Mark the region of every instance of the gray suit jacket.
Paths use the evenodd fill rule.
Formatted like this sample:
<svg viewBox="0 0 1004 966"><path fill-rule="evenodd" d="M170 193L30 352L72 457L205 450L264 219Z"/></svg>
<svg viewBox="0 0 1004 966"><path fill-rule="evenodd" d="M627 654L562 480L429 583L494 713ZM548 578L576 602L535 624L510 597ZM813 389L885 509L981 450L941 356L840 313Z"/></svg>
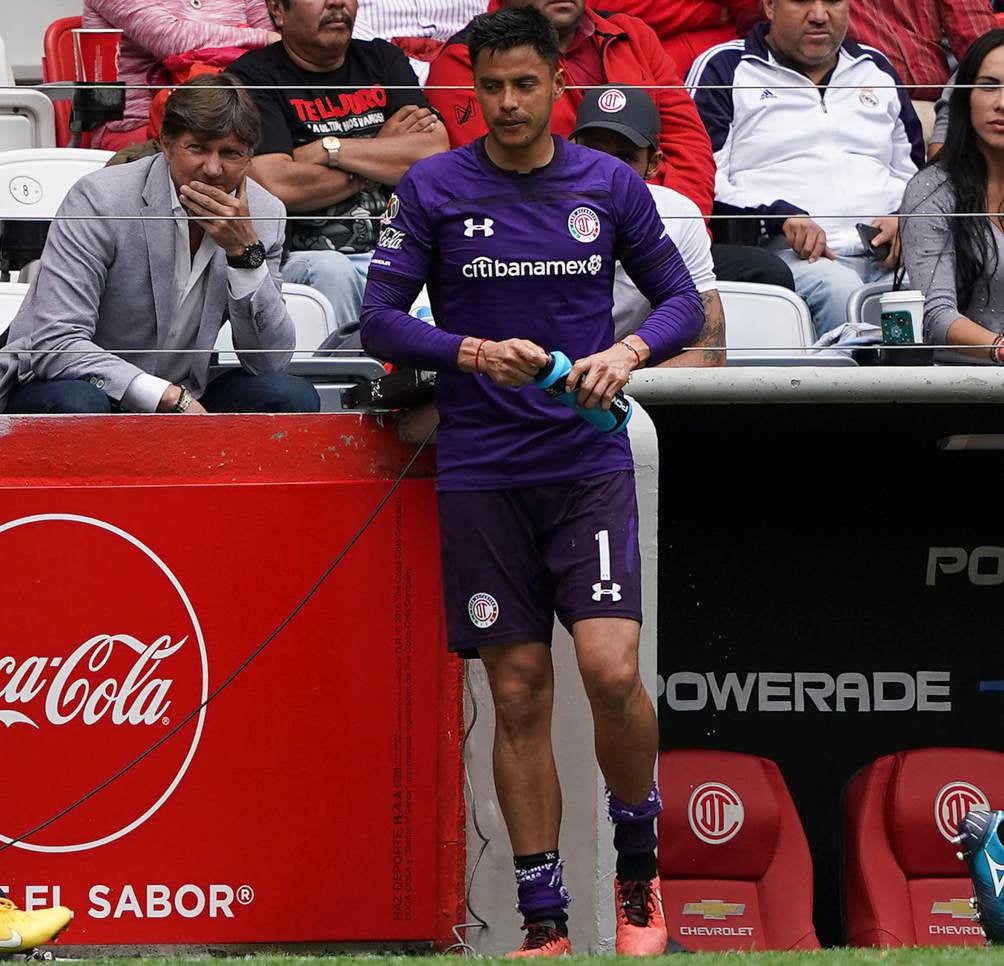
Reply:
<svg viewBox="0 0 1004 966"><path fill-rule="evenodd" d="M142 371L155 374L168 357L150 352L117 356L119 350L164 348L175 303L173 288L176 235L174 220L103 220L100 215L172 215L168 167L162 154L152 158L104 169L81 179L71 188L58 212L74 220L55 220L50 229L38 273L10 327L7 349L16 354L0 355L0 412L13 385L34 379L85 379L104 390L113 400L120 400L134 377ZM283 369L291 358L295 331L282 299L279 266L283 247L285 209L279 200L248 178L247 197L256 233L266 248L271 279L243 300L230 298L225 253L218 248L208 266L203 311L195 343L187 348L206 350L191 356L190 390L197 398L206 387L210 354L224 320L231 320L234 344L243 367L253 373ZM270 353L241 355L245 349L273 349ZM55 354L53 349L73 349L81 352Z"/></svg>

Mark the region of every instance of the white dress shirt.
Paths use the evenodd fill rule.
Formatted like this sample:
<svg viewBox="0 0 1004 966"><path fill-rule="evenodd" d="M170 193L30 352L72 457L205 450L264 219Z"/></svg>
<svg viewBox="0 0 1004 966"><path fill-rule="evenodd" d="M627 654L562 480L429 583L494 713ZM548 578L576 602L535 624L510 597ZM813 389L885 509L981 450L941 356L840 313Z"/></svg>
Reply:
<svg viewBox="0 0 1004 966"><path fill-rule="evenodd" d="M193 349L202 317L208 266L218 247L210 235L205 233L193 259L191 255L189 228L191 222L171 180L170 186L176 237L173 276L175 301L164 349ZM135 412L155 412L165 391L171 384L184 385L189 378L192 357L185 352L174 355L162 355L157 367L159 374L142 373L136 376L129 385L121 401L121 408ZM253 270L228 268L227 273L231 297L238 300L253 294L269 276L267 263Z"/></svg>

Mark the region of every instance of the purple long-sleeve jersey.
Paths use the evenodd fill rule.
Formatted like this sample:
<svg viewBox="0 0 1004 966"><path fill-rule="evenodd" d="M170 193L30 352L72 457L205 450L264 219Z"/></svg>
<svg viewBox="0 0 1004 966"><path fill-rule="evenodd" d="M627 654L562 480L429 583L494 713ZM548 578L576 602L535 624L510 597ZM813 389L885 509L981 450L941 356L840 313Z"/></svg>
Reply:
<svg viewBox="0 0 1004 966"><path fill-rule="evenodd" d="M703 323L703 307L682 259L668 236L645 184L624 162L555 137L555 153L549 165L524 175L497 168L486 155L484 140L416 163L397 187L372 261L362 311L362 340L367 352L403 364L439 371L435 396L440 414L437 485L440 490L501 489L569 481L634 467L627 433L605 435L532 385L517 390L496 386L486 377L461 373L456 361L464 336L496 340L523 338L578 359L608 348L613 343L612 296L615 266L618 259L655 309L637 333L652 350L651 365L673 355L696 338ZM406 313L424 283L428 286L435 329Z"/></svg>

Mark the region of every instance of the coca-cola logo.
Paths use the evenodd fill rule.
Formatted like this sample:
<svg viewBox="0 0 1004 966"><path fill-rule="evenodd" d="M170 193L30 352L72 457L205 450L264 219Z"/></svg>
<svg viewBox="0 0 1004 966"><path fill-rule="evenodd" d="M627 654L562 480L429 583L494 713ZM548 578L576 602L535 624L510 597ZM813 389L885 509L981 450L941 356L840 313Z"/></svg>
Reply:
<svg viewBox="0 0 1004 966"><path fill-rule="evenodd" d="M0 611L0 735L3 739L4 766L24 788L46 789L44 794L5 796L0 841L8 842L101 784L149 748L205 700L208 690L207 654L201 628L185 589L160 557L130 533L98 519L70 514L44 514L20 518L0 526L0 585L5 593ZM183 729L96 796L16 847L35 852L73 852L103 846L137 829L165 804L188 770L200 740L205 717L204 707Z"/></svg>

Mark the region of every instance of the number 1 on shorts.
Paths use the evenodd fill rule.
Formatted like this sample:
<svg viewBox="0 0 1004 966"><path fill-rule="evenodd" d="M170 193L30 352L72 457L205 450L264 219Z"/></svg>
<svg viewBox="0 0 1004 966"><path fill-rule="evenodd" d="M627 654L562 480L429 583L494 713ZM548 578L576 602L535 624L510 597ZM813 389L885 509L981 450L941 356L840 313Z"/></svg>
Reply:
<svg viewBox="0 0 1004 966"><path fill-rule="evenodd" d="M609 595L613 602L621 601L621 586L615 582L611 582L608 588L604 587L603 583L611 580L611 573L609 535L608 530L604 529L595 533L595 539L599 546L599 581L592 586L592 600L598 602L602 599L604 595Z"/></svg>

